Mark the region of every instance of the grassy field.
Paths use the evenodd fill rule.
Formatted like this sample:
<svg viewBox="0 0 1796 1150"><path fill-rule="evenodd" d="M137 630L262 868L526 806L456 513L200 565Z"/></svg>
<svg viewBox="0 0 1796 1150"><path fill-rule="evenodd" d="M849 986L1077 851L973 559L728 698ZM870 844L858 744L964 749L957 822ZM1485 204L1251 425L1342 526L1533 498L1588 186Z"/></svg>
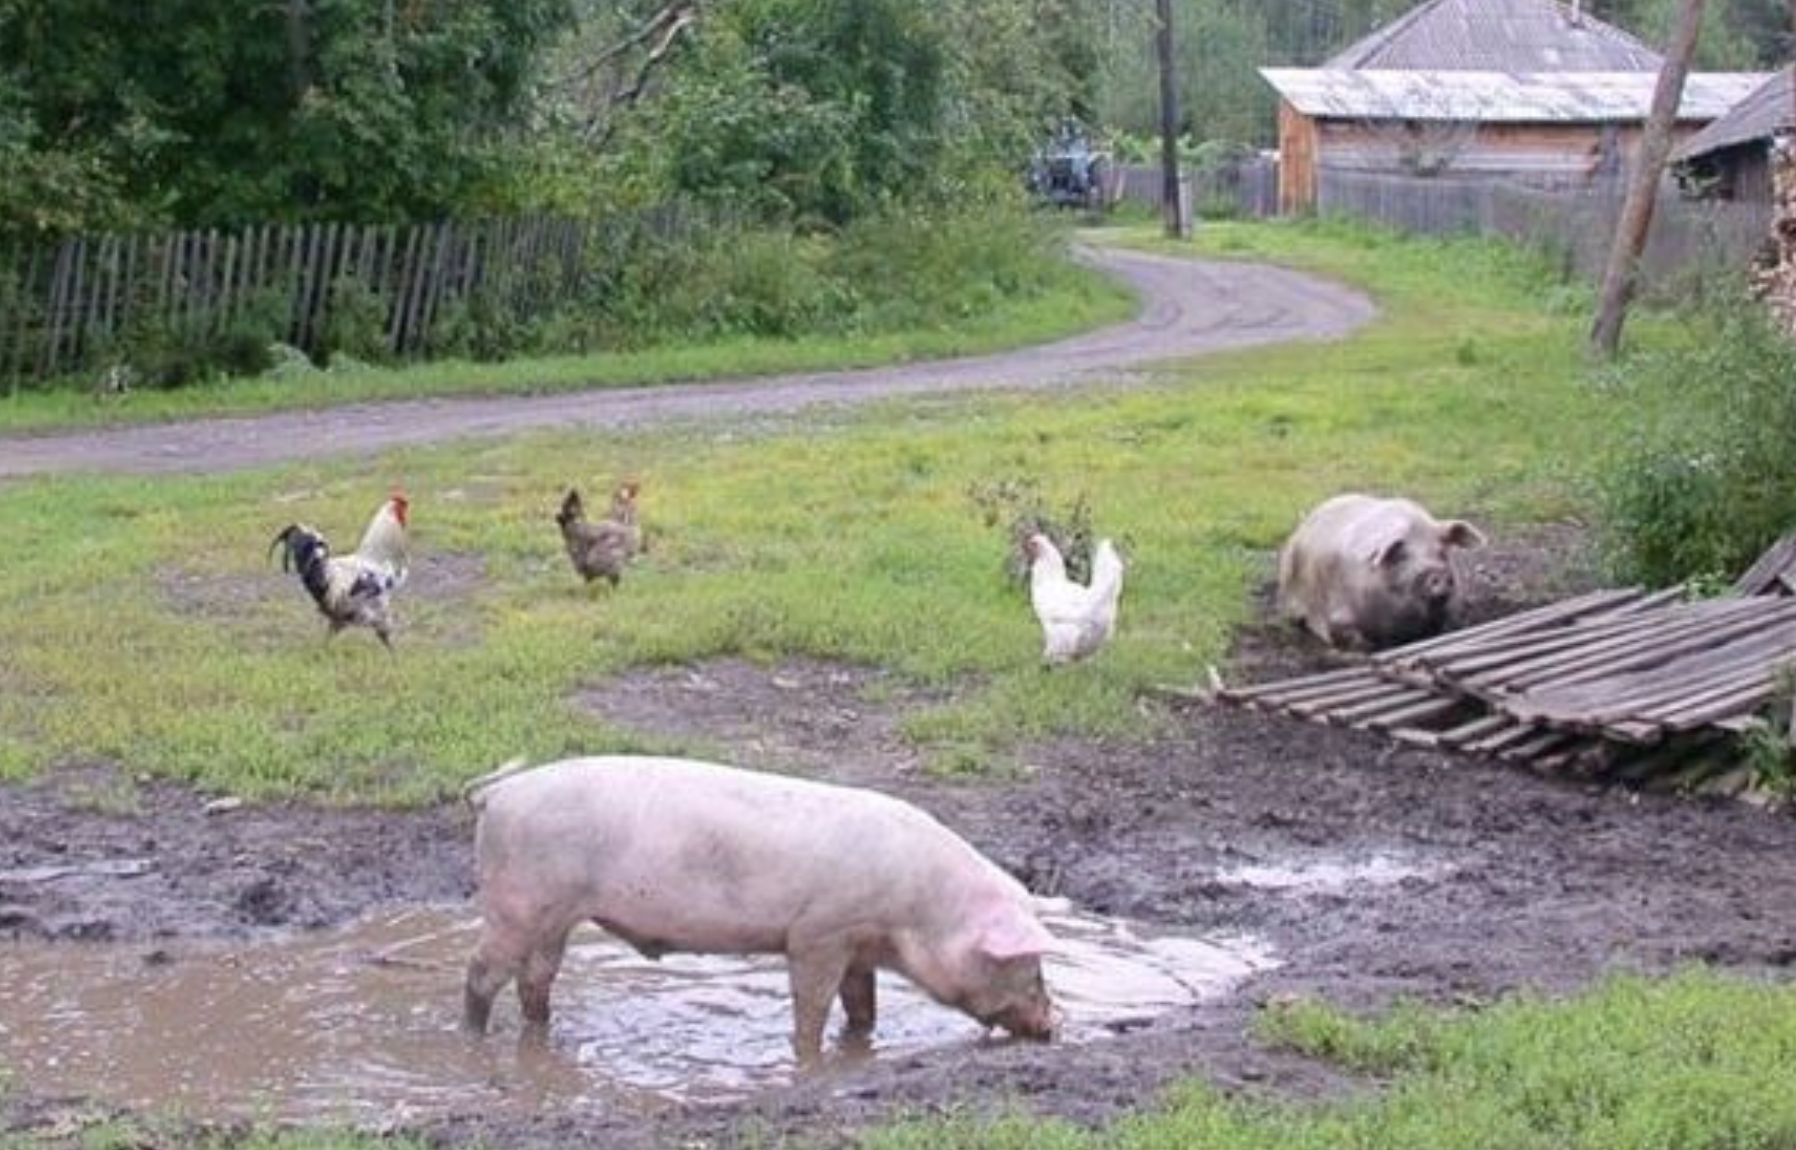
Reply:
<svg viewBox="0 0 1796 1150"><path fill-rule="evenodd" d="M941 770L1001 770L1009 751L1035 735L1140 732L1139 691L1154 683L1195 681L1222 654L1272 551L1306 506L1343 487L1401 490L1496 528L1573 509L1575 469L1594 395L1582 386L1579 311L1555 307L1537 268L1499 246L1410 244L1326 227L1206 227L1200 252L1295 262L1372 288L1386 315L1351 341L1231 354L1173 366L1143 387L904 403L792 425L655 434L551 433L230 476L163 479L69 477L13 484L0 501L0 529L11 546L0 589L13 608L0 617L0 772L17 778L66 760L102 760L252 798L301 794L349 803L411 803L441 798L470 776L510 757L633 748L700 751L669 732L651 748L577 710L570 697L622 670L735 654L767 662L800 654L890 667L923 684L955 687L953 701L914 719L909 733ZM1087 499L1096 530L1119 538L1131 563L1119 637L1100 659L1061 675L1038 670L1039 635L1022 593L1002 575L1009 539L986 519L972 492L999 482L1032 484L1052 509ZM267 555L268 541L285 522L303 518L348 543L392 483L412 494L417 571L400 597L399 657L390 658L362 632L327 643L309 600ZM601 492L622 474L640 477L652 551L615 594L587 591L568 572L551 513L569 482Z"/></svg>

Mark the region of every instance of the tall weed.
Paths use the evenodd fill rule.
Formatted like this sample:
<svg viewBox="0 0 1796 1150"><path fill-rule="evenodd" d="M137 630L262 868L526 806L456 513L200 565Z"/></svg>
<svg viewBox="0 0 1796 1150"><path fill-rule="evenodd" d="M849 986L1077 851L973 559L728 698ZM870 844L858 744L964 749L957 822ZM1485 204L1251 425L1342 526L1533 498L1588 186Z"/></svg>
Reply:
<svg viewBox="0 0 1796 1150"><path fill-rule="evenodd" d="M1611 437L1600 454L1594 479L1601 510L1600 537L1606 557L1619 575L1660 585L1694 578L1734 578L1773 540L1796 524L1796 402L1796 346L1758 305L1735 296L1690 314L1683 338L1670 347L1638 355L1602 379L1613 411Z"/></svg>

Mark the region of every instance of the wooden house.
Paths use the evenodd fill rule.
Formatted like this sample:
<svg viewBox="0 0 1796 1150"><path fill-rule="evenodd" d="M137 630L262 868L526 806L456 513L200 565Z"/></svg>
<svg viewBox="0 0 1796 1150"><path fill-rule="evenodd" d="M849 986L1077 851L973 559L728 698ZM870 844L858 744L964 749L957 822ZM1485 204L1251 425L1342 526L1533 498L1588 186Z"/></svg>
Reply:
<svg viewBox="0 0 1796 1150"><path fill-rule="evenodd" d="M1633 36L1587 15L1580 4L1548 0L1430 0L1312 69L1262 68L1261 75L1279 92L1280 210L1293 213L1314 209L1321 172L1410 177L1450 174L1516 180L1544 187L1582 185L1624 173L1637 149L1662 59ZM1724 113L1766 78L1762 74L1699 73L1689 76L1678 116L1678 132L1689 136Z"/></svg>
<svg viewBox="0 0 1796 1150"><path fill-rule="evenodd" d="M1769 205L1773 202L1772 160L1774 147L1796 135L1796 96L1793 92L1792 67L1786 67L1709 125L1688 139L1673 153L1672 161L1685 188L1697 197Z"/></svg>

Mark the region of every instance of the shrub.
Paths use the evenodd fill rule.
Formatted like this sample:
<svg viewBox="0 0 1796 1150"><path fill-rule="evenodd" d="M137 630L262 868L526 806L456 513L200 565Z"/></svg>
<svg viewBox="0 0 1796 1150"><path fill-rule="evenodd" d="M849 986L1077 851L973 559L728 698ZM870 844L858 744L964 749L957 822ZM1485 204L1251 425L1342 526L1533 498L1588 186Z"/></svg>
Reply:
<svg viewBox="0 0 1796 1150"><path fill-rule="evenodd" d="M271 289L254 295L224 321L202 313L183 314L144 310L118 337L107 356L128 365L133 377L149 388L175 389L223 376L258 376L276 364L276 347L288 335L286 292Z"/></svg>
<svg viewBox="0 0 1796 1150"><path fill-rule="evenodd" d="M386 330L389 308L382 296L357 277L346 275L335 279L330 286L327 309L320 333L318 355L320 362L327 364L342 356L369 363L385 362L390 358Z"/></svg>
<svg viewBox="0 0 1796 1150"><path fill-rule="evenodd" d="M1081 583L1089 583L1094 539L1089 503L1082 491L1064 513L1056 512L1042 493L1040 481L1031 475L976 482L969 487L968 496L987 527L1001 527L1008 541L1003 568L1006 581L1027 590L1032 567L1024 551L1023 543L1031 534L1044 533L1062 554L1069 578Z"/></svg>
<svg viewBox="0 0 1796 1150"><path fill-rule="evenodd" d="M1003 299L1028 298L1042 293L1064 269L1055 255L1056 238L1050 228L1020 209L1006 210L1000 205L984 205L976 212L892 208L852 224L838 239L830 259L831 274L844 284L857 285L861 327L872 332L945 325L989 310Z"/></svg>
<svg viewBox="0 0 1796 1150"><path fill-rule="evenodd" d="M1733 579L1778 536L1796 526L1796 404L1796 346L1757 304L1733 298L1690 315L1687 339L1669 349L1635 357L1606 379L1618 412L1610 424L1618 432L1600 455L1595 484L1602 513L1599 534L1607 560L1623 576L1660 585L1700 577Z"/></svg>

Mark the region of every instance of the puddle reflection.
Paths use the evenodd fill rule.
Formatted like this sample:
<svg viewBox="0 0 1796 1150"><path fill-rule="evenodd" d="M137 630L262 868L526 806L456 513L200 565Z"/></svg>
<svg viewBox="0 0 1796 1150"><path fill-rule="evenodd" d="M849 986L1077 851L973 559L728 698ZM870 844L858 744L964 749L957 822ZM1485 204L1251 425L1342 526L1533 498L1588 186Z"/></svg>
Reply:
<svg viewBox="0 0 1796 1150"><path fill-rule="evenodd" d="M196 1118L369 1122L436 1114L593 1108L643 1114L675 1104L735 1099L791 1078L790 1009L784 964L776 957L671 956L653 963L594 929L577 934L556 985L556 1013L548 1046L518 1043L515 997L502 998L491 1038L474 1042L459 1032L462 966L478 932L477 920L458 911L431 909L374 918L341 930L234 947L13 944L0 947L0 1065L38 1093L75 1096ZM1063 1042L1090 1042L1230 989L1274 959L1254 940L1144 936L1119 922L1069 915L1047 920L1062 945L1045 973L1065 1020ZM880 974L880 1024L870 1052L837 1051L838 1062L980 1040L978 1024L928 1000L895 975Z"/></svg>

